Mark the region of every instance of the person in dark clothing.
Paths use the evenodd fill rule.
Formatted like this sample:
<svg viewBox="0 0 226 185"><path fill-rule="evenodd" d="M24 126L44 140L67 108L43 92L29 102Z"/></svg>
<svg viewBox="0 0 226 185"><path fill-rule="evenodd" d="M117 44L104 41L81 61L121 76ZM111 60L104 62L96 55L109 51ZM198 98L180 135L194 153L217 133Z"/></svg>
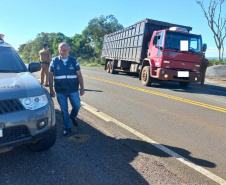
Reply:
<svg viewBox="0 0 226 185"><path fill-rule="evenodd" d="M70 133L71 131L71 125L70 118L75 126L79 125L78 124L76 118L78 114L80 107L81 107L79 94L78 90L80 85L80 96L83 96L85 92L84 90L84 86L83 79L79 64L75 57L69 56L69 53L70 49L68 44L66 43L61 43L58 47L59 52L59 56L52 59L52 61L50 65L49 83L50 87L50 93L52 97L55 97L55 92L56 90L57 99L60 106L62 112L65 129L64 128L63 134L66 135ZM68 97L70 101L72 106L72 110L70 114L69 115L68 108ZM53 76L54 78L55 90L54 92L53 85Z"/></svg>
<svg viewBox="0 0 226 185"><path fill-rule="evenodd" d="M203 58L200 68L201 77L201 81L200 85L204 85L205 80L205 76L206 70L209 64L209 63L208 59L204 58Z"/></svg>

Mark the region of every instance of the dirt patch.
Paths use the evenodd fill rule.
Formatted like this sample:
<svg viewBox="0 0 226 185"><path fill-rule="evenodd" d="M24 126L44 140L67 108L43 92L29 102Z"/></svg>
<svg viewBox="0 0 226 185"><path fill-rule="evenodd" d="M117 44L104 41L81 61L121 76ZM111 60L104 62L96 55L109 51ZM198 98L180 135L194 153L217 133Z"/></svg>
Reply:
<svg viewBox="0 0 226 185"><path fill-rule="evenodd" d="M213 77L209 76L207 77L206 78L206 82L214 83L218 83L224 85L226 85L226 77Z"/></svg>

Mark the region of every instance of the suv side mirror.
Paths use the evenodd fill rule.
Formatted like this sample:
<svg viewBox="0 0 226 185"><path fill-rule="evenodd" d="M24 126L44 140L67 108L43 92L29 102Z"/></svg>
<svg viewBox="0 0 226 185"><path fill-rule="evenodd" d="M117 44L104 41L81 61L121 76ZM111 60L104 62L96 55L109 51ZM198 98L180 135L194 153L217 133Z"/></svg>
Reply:
<svg viewBox="0 0 226 185"><path fill-rule="evenodd" d="M28 68L29 72L33 73L34 72L40 71L41 69L41 64L36 62L31 62L28 64Z"/></svg>
<svg viewBox="0 0 226 185"><path fill-rule="evenodd" d="M207 44L203 44L202 48L203 52L205 52L207 48Z"/></svg>

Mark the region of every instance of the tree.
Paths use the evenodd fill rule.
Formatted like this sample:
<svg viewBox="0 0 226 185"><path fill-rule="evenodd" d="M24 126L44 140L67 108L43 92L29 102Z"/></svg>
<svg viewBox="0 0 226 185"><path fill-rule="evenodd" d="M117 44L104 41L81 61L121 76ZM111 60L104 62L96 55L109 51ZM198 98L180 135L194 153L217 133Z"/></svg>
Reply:
<svg viewBox="0 0 226 185"><path fill-rule="evenodd" d="M34 41L28 41L30 42L26 43L26 45L23 50L22 57L26 64L27 63L28 63L32 61L33 59L33 57L31 53L32 48L34 44Z"/></svg>
<svg viewBox="0 0 226 185"><path fill-rule="evenodd" d="M39 33L33 42L33 44L31 50L31 56L34 57L39 57L39 51L44 47L42 46L44 42L45 43L49 44L49 42L48 41L50 36L49 33L42 32L40 33Z"/></svg>
<svg viewBox="0 0 226 185"><path fill-rule="evenodd" d="M101 16L98 18L93 18L93 19L89 21L88 25L85 30L82 31L83 36L90 38L92 40L90 41L94 43L95 51L95 53L99 56L100 56L103 43L103 38L105 34L108 34L114 32L123 28L123 26L117 22L119 21L113 16L115 15L109 15L107 16Z"/></svg>
<svg viewBox="0 0 226 185"><path fill-rule="evenodd" d="M210 3L207 12L204 7L203 1L199 1L197 0L195 1L199 4L203 11L208 23L208 25L213 33L214 35L214 37L215 43L218 49L218 60L223 59L224 51L224 49L223 42L226 36L226 17L224 18L221 17L222 5L223 4L225 0L218 0L218 2L215 0L210 0ZM217 20L215 20L216 9L218 5L218 3L220 4L219 7L219 14Z"/></svg>
<svg viewBox="0 0 226 185"><path fill-rule="evenodd" d="M50 49L48 49L51 53L53 58L59 54L58 49L58 45L62 42L67 42L70 47L70 55L74 56L81 59L81 61L86 61L98 63L100 62L100 56L103 43L103 38L105 34L111 33L123 28L123 27L113 15L105 16L101 16L98 18L94 18L89 21L88 25L82 34L76 34L72 37L68 37L61 33L48 33L42 32L38 34L35 39L19 46L19 53L22 57L25 62L29 62L32 61L33 57L38 57L38 55L43 43L47 43Z"/></svg>
<svg viewBox="0 0 226 185"><path fill-rule="evenodd" d="M61 33L57 33L54 37L53 39L52 48L53 52L52 55L55 56L59 55L58 49L58 45L63 42L65 41L66 36L65 35Z"/></svg>
<svg viewBox="0 0 226 185"><path fill-rule="evenodd" d="M18 49L18 53L21 55L22 55L24 48L26 45L27 44L21 44Z"/></svg>
<svg viewBox="0 0 226 185"><path fill-rule="evenodd" d="M61 33L48 33L42 32L36 35L38 36L33 40L21 45L20 46L18 49L18 53L20 54L22 58L25 62L29 62L33 60L33 57L38 57L39 56L39 52L43 47L43 43L47 43L49 47L49 49L48 50L53 54L51 55L56 56L59 54L58 51L58 47L59 43L67 41L69 45L71 43L71 39L63 34Z"/></svg>
<svg viewBox="0 0 226 185"><path fill-rule="evenodd" d="M71 39L72 41L70 47L70 52L72 55L73 56L80 57L84 59L88 59L87 60L92 57L93 57L94 50L91 46L90 43L90 39L80 34L75 34Z"/></svg>

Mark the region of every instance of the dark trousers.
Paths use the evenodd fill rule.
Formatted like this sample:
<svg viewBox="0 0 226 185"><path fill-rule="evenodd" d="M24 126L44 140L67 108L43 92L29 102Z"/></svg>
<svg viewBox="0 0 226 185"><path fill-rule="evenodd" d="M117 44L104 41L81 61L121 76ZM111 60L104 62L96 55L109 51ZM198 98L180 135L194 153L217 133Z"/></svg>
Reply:
<svg viewBox="0 0 226 185"><path fill-rule="evenodd" d="M201 85L203 85L205 81L205 78L206 68L202 68L200 71L202 75L201 76Z"/></svg>

